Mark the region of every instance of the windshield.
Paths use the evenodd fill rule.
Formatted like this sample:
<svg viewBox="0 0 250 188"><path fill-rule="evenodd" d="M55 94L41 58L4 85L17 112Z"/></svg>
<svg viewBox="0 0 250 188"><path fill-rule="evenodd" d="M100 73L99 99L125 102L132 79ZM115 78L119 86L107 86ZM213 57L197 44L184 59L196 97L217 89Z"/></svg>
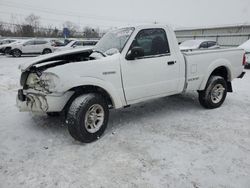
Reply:
<svg viewBox="0 0 250 188"><path fill-rule="evenodd" d="M120 29L112 31L111 31L104 35L101 39L96 45L96 50L98 50L104 53L109 50L113 49L117 49L120 53L121 52L126 43L130 37L134 30L134 28L122 28L124 29Z"/></svg>

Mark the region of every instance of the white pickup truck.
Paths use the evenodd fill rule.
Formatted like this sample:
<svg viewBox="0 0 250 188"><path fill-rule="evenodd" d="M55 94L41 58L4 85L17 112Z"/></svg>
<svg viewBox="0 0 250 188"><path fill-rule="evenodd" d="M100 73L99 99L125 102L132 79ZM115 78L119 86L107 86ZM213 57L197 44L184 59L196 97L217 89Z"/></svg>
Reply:
<svg viewBox="0 0 250 188"><path fill-rule="evenodd" d="M243 69L245 62L244 50L238 49L226 49L181 53L173 30L169 26L151 25L149 26L142 26L125 28L112 31L107 33L98 43L94 49L75 49L70 51L53 53L38 57L20 67L22 73L20 82L22 87L18 92L17 101L17 105L21 111L43 112L51 115L64 114L69 132L75 139L86 143L94 141L102 135L107 126L109 115L109 109L115 109L129 106L133 104L155 98L173 95L193 90L199 92L199 101L203 107L211 109L220 107L224 101L228 92L232 92L232 88L231 81L235 78L242 78L244 75Z"/></svg>

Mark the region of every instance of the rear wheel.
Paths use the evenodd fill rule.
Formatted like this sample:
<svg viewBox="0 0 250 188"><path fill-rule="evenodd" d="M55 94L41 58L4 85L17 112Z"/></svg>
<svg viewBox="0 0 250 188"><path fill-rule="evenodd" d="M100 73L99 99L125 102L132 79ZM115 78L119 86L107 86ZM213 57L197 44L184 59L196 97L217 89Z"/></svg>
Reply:
<svg viewBox="0 0 250 188"><path fill-rule="evenodd" d="M208 109L212 109L220 107L223 103L226 97L227 93L227 84L224 78L220 76L211 76L209 79L207 84L205 90L201 91L199 91L199 101L202 106Z"/></svg>
<svg viewBox="0 0 250 188"><path fill-rule="evenodd" d="M44 49L43 52L43 54L48 54L53 52L49 49Z"/></svg>
<svg viewBox="0 0 250 188"><path fill-rule="evenodd" d="M92 93L93 94L85 94L78 97L73 101L68 111L67 118L66 123L67 121L69 133L72 137L77 140L85 143L89 143L94 141L98 139L104 132L107 126L109 114L109 111L107 103L101 95Z"/></svg>
<svg viewBox="0 0 250 188"><path fill-rule="evenodd" d="M4 51L5 56L6 55L9 54L11 49L10 48L6 48Z"/></svg>
<svg viewBox="0 0 250 188"><path fill-rule="evenodd" d="M12 56L15 57L19 57L23 54L22 53L19 49L14 49L12 53Z"/></svg>

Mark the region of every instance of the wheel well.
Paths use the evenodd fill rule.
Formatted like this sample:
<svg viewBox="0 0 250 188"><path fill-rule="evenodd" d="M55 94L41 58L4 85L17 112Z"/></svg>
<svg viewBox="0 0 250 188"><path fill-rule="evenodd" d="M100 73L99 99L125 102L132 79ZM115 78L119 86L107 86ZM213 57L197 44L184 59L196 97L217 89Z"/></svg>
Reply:
<svg viewBox="0 0 250 188"><path fill-rule="evenodd" d="M7 52L10 52L11 48L12 47L6 47L4 50L5 54Z"/></svg>
<svg viewBox="0 0 250 188"><path fill-rule="evenodd" d="M21 52L21 53L23 52L19 49L17 48L13 48L15 49L12 49L12 51L17 50Z"/></svg>
<svg viewBox="0 0 250 188"><path fill-rule="evenodd" d="M211 73L210 77L211 76L220 76L224 78L227 83L227 88L228 92L233 92L232 87L230 80L230 76L226 67L222 66L217 68Z"/></svg>
<svg viewBox="0 0 250 188"><path fill-rule="evenodd" d="M88 85L84 86L78 86L70 89L69 91L73 91L75 92L73 96L70 98L73 98L74 101L74 98L82 94L87 93L97 93L104 97L106 100L109 107L112 108L114 107L114 104L112 98L111 98L109 93L107 91L100 87L91 85Z"/></svg>
<svg viewBox="0 0 250 188"><path fill-rule="evenodd" d="M217 68L211 73L211 76L220 76L224 78L226 82L227 81L229 80L229 76L230 76L228 73L228 71L226 67L222 66Z"/></svg>
<svg viewBox="0 0 250 188"><path fill-rule="evenodd" d="M14 55L13 54L13 53L15 50L20 52L22 55L22 51L20 49L16 48L12 49L11 48L10 54Z"/></svg>
<svg viewBox="0 0 250 188"><path fill-rule="evenodd" d="M45 50L48 50L53 51L51 49L47 48L43 49L43 53Z"/></svg>

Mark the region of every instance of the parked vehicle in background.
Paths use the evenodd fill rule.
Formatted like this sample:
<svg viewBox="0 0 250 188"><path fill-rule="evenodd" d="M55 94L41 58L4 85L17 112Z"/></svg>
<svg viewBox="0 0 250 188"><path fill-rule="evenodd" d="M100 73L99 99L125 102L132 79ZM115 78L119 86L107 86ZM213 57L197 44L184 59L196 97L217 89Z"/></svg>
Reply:
<svg viewBox="0 0 250 188"><path fill-rule="evenodd" d="M11 47L10 46L18 42L21 42L21 40L17 40L15 39L13 40L12 40L7 43L0 45L0 53L5 54L9 54Z"/></svg>
<svg viewBox="0 0 250 188"><path fill-rule="evenodd" d="M13 56L14 57L19 57L24 54L45 54L52 53L54 50L54 48L50 42L51 41L40 39L29 39L31 40L24 41L20 43L16 43L12 45L11 44L11 48L9 54Z"/></svg>
<svg viewBox="0 0 250 188"><path fill-rule="evenodd" d="M97 44L98 40L74 40L72 41L71 41L67 44L64 46L55 48L55 51L61 51L70 50L76 48L82 48L93 47Z"/></svg>
<svg viewBox="0 0 250 188"><path fill-rule="evenodd" d="M212 41L203 39L199 39L195 40L189 40L182 42L179 46L181 51L188 51L209 49L213 49L220 48L220 47L217 43L216 41Z"/></svg>
<svg viewBox="0 0 250 188"><path fill-rule="evenodd" d="M65 43L62 41L57 39L54 39L50 40L50 41L52 45L52 46L56 47L60 47L65 46Z"/></svg>
<svg viewBox="0 0 250 188"><path fill-rule="evenodd" d="M242 78L244 75L243 69L244 61L244 50L240 49L231 49L209 50L181 53L177 41L175 34L169 26L153 25L124 28L108 32L98 43L95 48L81 49L75 49L68 51L56 53L38 57L27 64L22 64L20 68L22 72L20 80L22 88L18 91L17 100L17 105L21 111L43 112L49 115L54 115L58 113L64 114L69 132L73 138L82 142L91 142L97 140L103 133L107 126L109 115L109 109L117 109L141 102L156 98L173 95L189 91L198 91L200 104L205 108L212 109L220 107L223 103L228 92L232 92L232 88L231 81L237 77Z"/></svg>
<svg viewBox="0 0 250 188"><path fill-rule="evenodd" d="M0 41L0 45L8 44L16 41L16 39L4 39Z"/></svg>
<svg viewBox="0 0 250 188"><path fill-rule="evenodd" d="M238 47L245 50L246 56L246 63L245 68L250 68L250 40L247 41Z"/></svg>

